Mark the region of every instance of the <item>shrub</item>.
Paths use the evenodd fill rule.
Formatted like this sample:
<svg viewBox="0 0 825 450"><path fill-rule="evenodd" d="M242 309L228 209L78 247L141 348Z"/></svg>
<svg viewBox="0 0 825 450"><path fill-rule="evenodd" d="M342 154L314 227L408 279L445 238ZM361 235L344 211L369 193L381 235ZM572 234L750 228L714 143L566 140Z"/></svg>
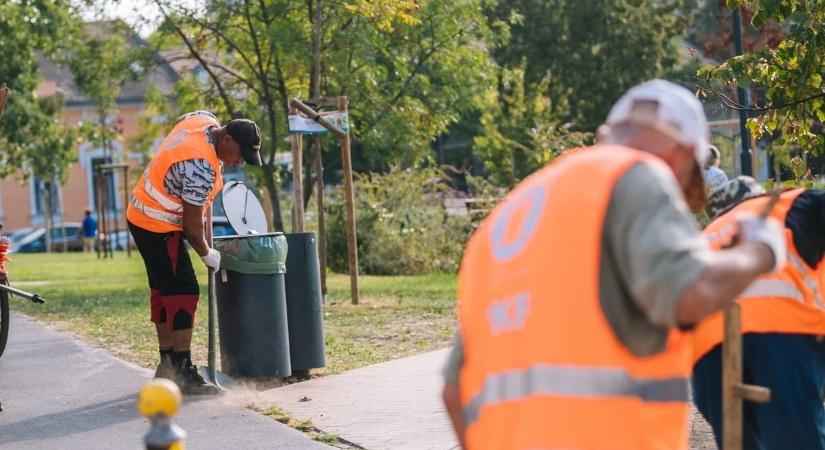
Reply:
<svg viewBox="0 0 825 450"><path fill-rule="evenodd" d="M395 169L386 174L358 175L355 181L356 192L355 201L360 271L367 274L394 275L403 274L407 275L440 272L457 272L464 246L472 230L472 219L468 216L447 216L442 200L452 192L443 173L434 169L405 170ZM328 225L327 229L328 261L331 268L336 271L346 272L348 268L346 236L346 219L341 190L327 204Z"/></svg>

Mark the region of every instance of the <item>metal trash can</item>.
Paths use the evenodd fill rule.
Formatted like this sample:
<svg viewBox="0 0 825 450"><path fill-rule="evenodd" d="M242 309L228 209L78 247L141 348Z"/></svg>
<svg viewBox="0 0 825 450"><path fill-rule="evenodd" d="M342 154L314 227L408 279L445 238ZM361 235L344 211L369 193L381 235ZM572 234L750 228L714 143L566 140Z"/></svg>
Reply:
<svg viewBox="0 0 825 450"><path fill-rule="evenodd" d="M284 273L286 269L287 241L282 233L269 233L218 237L214 238L214 246L221 254L221 270L216 273L216 289L221 360L221 371L234 378L261 379L285 378L291 375L285 284Z"/></svg>
<svg viewBox="0 0 825 450"><path fill-rule="evenodd" d="M294 375L305 376L311 368L325 367L325 347L323 325L322 296L316 234L311 232L285 234L289 250L286 260L286 297L290 350L291 369Z"/></svg>

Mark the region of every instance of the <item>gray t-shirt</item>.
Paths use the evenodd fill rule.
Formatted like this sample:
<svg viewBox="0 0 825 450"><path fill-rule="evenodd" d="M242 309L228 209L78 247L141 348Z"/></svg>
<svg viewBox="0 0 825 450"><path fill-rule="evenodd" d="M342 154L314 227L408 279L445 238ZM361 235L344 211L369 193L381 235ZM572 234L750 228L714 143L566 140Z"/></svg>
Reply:
<svg viewBox="0 0 825 450"><path fill-rule="evenodd" d="M668 168L641 162L629 170L617 183L611 195L603 231L599 280L600 301L607 320L619 341L633 353L639 356L647 356L661 351L665 348L670 327L676 326L676 313L679 299L686 287L695 280L707 266L709 250L700 230L683 199L680 188ZM444 371L447 383L456 383L463 360L463 345L458 333Z"/></svg>

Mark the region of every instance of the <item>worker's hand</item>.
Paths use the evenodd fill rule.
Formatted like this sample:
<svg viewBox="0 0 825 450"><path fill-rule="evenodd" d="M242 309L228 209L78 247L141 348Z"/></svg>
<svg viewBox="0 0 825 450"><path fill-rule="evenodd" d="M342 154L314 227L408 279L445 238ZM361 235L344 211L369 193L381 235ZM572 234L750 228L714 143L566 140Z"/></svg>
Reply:
<svg viewBox="0 0 825 450"><path fill-rule="evenodd" d="M738 240L743 243L748 242L757 242L765 245L772 251L774 258L774 264L772 270L776 270L782 267L786 263L787 242L784 228L781 223L776 220L771 218L761 219L752 215L744 215L737 218L739 229Z"/></svg>
<svg viewBox="0 0 825 450"><path fill-rule="evenodd" d="M216 249L210 248L207 254L201 257L201 259L206 266L216 271L220 268L221 255Z"/></svg>

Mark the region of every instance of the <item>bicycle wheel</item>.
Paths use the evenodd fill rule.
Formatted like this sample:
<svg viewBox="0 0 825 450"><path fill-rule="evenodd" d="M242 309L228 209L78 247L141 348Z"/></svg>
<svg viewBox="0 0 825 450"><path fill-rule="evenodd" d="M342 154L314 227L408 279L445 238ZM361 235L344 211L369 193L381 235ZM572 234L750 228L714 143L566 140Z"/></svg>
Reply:
<svg viewBox="0 0 825 450"><path fill-rule="evenodd" d="M7 341L10 323L9 306L9 293L3 290L0 293L0 357L3 354Z"/></svg>

